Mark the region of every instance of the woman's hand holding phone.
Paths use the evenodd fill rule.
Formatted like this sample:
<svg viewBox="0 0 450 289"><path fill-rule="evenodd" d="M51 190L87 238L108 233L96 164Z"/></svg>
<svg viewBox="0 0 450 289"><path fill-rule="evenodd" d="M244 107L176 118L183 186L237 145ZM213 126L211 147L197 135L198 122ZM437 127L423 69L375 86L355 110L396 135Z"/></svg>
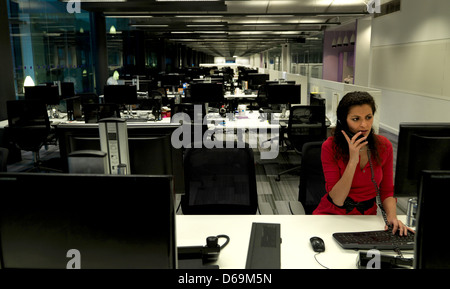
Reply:
<svg viewBox="0 0 450 289"><path fill-rule="evenodd" d="M368 143L369 142L365 140L368 138L361 133L363 132L359 132L355 134L348 133L343 130L342 131L343 134L346 139L349 146L349 161L354 161L352 162L358 163L359 161L359 154L360 150L364 148Z"/></svg>

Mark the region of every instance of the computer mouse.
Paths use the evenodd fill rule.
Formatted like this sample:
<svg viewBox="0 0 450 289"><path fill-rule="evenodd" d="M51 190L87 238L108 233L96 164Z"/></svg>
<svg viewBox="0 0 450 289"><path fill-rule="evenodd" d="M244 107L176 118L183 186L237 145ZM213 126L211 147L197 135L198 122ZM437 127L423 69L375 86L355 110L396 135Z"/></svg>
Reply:
<svg viewBox="0 0 450 289"><path fill-rule="evenodd" d="M325 245L323 240L319 237L315 237L317 236L310 238L311 245L314 251L317 252L324 252L325 250Z"/></svg>

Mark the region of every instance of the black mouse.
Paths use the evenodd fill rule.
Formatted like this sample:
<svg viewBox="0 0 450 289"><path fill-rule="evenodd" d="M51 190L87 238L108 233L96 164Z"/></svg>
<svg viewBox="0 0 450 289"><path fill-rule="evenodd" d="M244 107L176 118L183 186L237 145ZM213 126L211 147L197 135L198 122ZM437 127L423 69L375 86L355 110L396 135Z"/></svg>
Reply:
<svg viewBox="0 0 450 289"><path fill-rule="evenodd" d="M319 237L311 237L310 239L311 245L314 251L317 252L324 252L325 250L325 245L323 240Z"/></svg>

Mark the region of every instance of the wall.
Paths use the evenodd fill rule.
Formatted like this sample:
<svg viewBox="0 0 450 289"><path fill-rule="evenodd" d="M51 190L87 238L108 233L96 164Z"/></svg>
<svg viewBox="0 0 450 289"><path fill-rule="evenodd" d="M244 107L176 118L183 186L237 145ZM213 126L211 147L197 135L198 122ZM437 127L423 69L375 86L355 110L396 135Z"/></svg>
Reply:
<svg viewBox="0 0 450 289"><path fill-rule="evenodd" d="M374 88L349 84L338 82L314 78L310 78L309 83L310 91L313 92L319 93L321 97L326 100L326 116L330 121L332 126L335 126L337 119L336 115L337 107L339 102L346 93L354 91L366 91L372 95L374 99L377 106L377 112L374 117L374 121L373 126L376 132L380 127L380 116L383 109L383 105L382 92L379 90Z"/></svg>
<svg viewBox="0 0 450 289"><path fill-rule="evenodd" d="M450 0L440 0L427 1L419 0L409 0L401 2L401 11L373 19L371 31L371 47L369 75L369 86L382 89L381 127L397 134L400 122L450 122L450 29Z"/></svg>
<svg viewBox="0 0 450 289"><path fill-rule="evenodd" d="M355 51L355 73L354 84L357 85L368 86L369 82L369 68L370 60L371 38L371 31L372 17L366 17L357 21L357 28Z"/></svg>
<svg viewBox="0 0 450 289"><path fill-rule="evenodd" d="M347 71L346 68L350 68L353 69L354 65L354 53L355 45L351 45L338 47L332 47L333 39L337 39L346 35L350 38L352 33L355 29L354 28L354 24L350 24L352 25L347 25L348 29L342 30L335 30L337 31L329 30L325 31L324 35L323 50L323 79L332 81L336 81L340 82L347 77L349 72L345 72L343 75L343 70ZM343 60L343 56L346 52L348 59L352 60L349 62Z"/></svg>

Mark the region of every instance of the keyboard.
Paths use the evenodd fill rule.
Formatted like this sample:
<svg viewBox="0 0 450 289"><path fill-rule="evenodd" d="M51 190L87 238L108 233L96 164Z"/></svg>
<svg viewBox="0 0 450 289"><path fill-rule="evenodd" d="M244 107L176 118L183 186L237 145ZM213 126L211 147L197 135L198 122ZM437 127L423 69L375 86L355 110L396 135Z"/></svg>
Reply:
<svg viewBox="0 0 450 289"><path fill-rule="evenodd" d="M335 233L333 235L334 238L341 247L345 249L355 249L368 250L372 249L385 250L392 250L396 249L405 250L414 250L415 235L410 231L406 236L401 236L397 233L393 235L391 230L382 231L351 232Z"/></svg>

